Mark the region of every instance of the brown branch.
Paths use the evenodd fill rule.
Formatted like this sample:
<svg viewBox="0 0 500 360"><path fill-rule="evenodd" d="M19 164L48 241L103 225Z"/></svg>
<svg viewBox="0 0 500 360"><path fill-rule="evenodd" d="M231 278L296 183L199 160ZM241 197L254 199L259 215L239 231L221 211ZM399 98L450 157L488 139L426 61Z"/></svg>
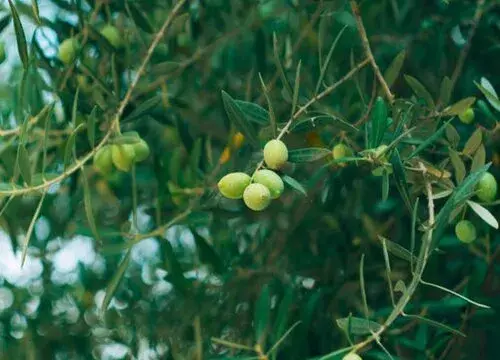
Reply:
<svg viewBox="0 0 500 360"><path fill-rule="evenodd" d="M361 39L363 47L365 51L366 55L370 61L375 74L379 81L386 96L390 103L394 102L394 97L378 66L372 53L365 28L363 24L358 5L355 0L351 0L351 8L356 21L356 22Z"/></svg>

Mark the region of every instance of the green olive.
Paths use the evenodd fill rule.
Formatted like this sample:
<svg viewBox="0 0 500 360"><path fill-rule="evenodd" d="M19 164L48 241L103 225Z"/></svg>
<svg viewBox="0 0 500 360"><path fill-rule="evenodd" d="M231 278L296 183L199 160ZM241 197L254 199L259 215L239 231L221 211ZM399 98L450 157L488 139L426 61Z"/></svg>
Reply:
<svg viewBox="0 0 500 360"><path fill-rule="evenodd" d="M224 176L218 183L219 190L224 197L231 199L241 199L245 190L249 185L251 181L251 177L247 174L242 172L234 172Z"/></svg>
<svg viewBox="0 0 500 360"><path fill-rule="evenodd" d="M343 144L339 144L335 145L332 151L333 158L336 160L346 157L352 156L352 150L347 146Z"/></svg>
<svg viewBox="0 0 500 360"><path fill-rule="evenodd" d="M255 183L251 183L253 184L248 185L244 191L243 195L243 199L247 207L255 211L261 211L268 207L270 203L271 199L271 194L269 189L265 186L261 184Z"/></svg>
<svg viewBox="0 0 500 360"><path fill-rule="evenodd" d="M271 195L271 199L276 199L280 197L284 190L284 183L280 176L273 171L268 169L264 169L256 172L253 177L253 182L263 185L269 189Z"/></svg>
<svg viewBox="0 0 500 360"><path fill-rule="evenodd" d="M495 200L497 192L497 182L494 176L490 172L486 172L482 177L478 183L476 190L476 194L479 199L484 202L491 202Z"/></svg>
<svg viewBox="0 0 500 360"><path fill-rule="evenodd" d="M135 153L133 145L127 144L116 144L111 146L112 160L115 167L122 171L126 172L130 171L135 158Z"/></svg>
<svg viewBox="0 0 500 360"><path fill-rule="evenodd" d="M6 55L5 44L2 42L0 42L0 64L4 62L6 59Z"/></svg>
<svg viewBox="0 0 500 360"><path fill-rule="evenodd" d="M476 238L477 237L476 230L475 226L469 221L467 220L461 220L456 224L455 229L455 233L457 237L460 241L465 243L469 243L473 242Z"/></svg>
<svg viewBox="0 0 500 360"><path fill-rule="evenodd" d="M144 161L150 154L150 149L147 143L147 142L142 139L137 143L132 145L135 153L135 161L138 162Z"/></svg>
<svg viewBox="0 0 500 360"><path fill-rule="evenodd" d="M71 64L75 59L78 51L80 47L79 41L75 38L68 38L61 43L58 50L58 57L60 61L67 65Z"/></svg>
<svg viewBox="0 0 500 360"><path fill-rule="evenodd" d="M101 35L116 49L117 49L121 48L123 44L121 36L119 31L115 26L111 25L107 25L101 29Z"/></svg>
<svg viewBox="0 0 500 360"><path fill-rule="evenodd" d="M104 175L105 175L109 174L112 170L113 166L112 159L112 152L110 146L106 145L99 149L94 156L94 166L98 172Z"/></svg>
<svg viewBox="0 0 500 360"><path fill-rule="evenodd" d="M362 360L361 356L357 355L359 354L353 353L349 353L345 355L342 359L343 360Z"/></svg>
<svg viewBox="0 0 500 360"><path fill-rule="evenodd" d="M459 118L462 123L467 124L471 124L474 120L475 115L474 114L474 110L471 108L466 109L463 113L459 114Z"/></svg>
<svg viewBox="0 0 500 360"><path fill-rule="evenodd" d="M266 143L263 151L264 155L264 160L267 166L272 169L278 169L282 167L286 163L288 159L288 151L287 147L281 140L273 139Z"/></svg>

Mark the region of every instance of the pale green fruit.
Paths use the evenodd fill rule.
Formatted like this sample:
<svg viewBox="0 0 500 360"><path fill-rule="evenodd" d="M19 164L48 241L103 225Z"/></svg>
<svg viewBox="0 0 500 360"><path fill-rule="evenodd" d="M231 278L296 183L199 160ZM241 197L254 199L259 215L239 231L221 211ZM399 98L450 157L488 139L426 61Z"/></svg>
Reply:
<svg viewBox="0 0 500 360"><path fill-rule="evenodd" d="M123 44L121 36L118 30L115 26L111 25L107 25L101 29L101 35L116 49L121 48Z"/></svg>
<svg viewBox="0 0 500 360"><path fill-rule="evenodd" d="M478 198L482 201L487 202L491 202L495 200L497 192L497 182L494 176L490 173L486 171L478 183L476 190L476 194Z"/></svg>
<svg viewBox="0 0 500 360"><path fill-rule="evenodd" d="M332 151L333 158L336 160L339 159L346 157L352 156L352 151L350 148L343 144L338 144L336 145L335 145Z"/></svg>
<svg viewBox="0 0 500 360"><path fill-rule="evenodd" d="M218 182L218 186L219 190L224 197L231 199L241 199L245 190L249 185L251 181L251 177L247 174L242 172L235 172L226 175Z"/></svg>
<svg viewBox="0 0 500 360"><path fill-rule="evenodd" d="M118 145L111 145L112 160L114 165L120 170L125 172L129 172L135 159L135 154L133 145L128 144Z"/></svg>
<svg viewBox="0 0 500 360"><path fill-rule="evenodd" d="M348 353L350 354L346 354L342 359L343 360L362 360L362 359L358 354L354 353Z"/></svg>
<svg viewBox="0 0 500 360"><path fill-rule="evenodd" d="M244 191L243 195L243 199L248 208L255 211L261 211L268 207L271 201L271 194L269 189L265 186L261 184L255 183L251 183L253 184L248 185Z"/></svg>
<svg viewBox="0 0 500 360"><path fill-rule="evenodd" d="M144 161L150 154L150 149L148 145L145 141L141 139L138 143L132 145L135 153L135 161L138 162Z"/></svg>
<svg viewBox="0 0 500 360"><path fill-rule="evenodd" d="M77 39L75 38L68 38L61 43L58 50L58 57L60 61L67 65L72 63L75 59L78 51L80 47L80 45Z"/></svg>
<svg viewBox="0 0 500 360"><path fill-rule="evenodd" d="M268 188L270 192L272 199L276 199L280 197L284 190L284 183L280 176L271 170L264 169L256 172L253 178L253 182L256 183L261 184Z"/></svg>
<svg viewBox="0 0 500 360"><path fill-rule="evenodd" d="M473 242L476 238L477 237L476 230L475 226L469 221L467 220L461 220L456 224L455 229L455 233L458 239L463 242L465 243L469 243Z"/></svg>
<svg viewBox="0 0 500 360"><path fill-rule="evenodd" d="M472 108L468 108L467 110L460 114L459 113L459 118L462 123L469 124L473 122L474 120L475 114L474 116L474 111Z"/></svg>
<svg viewBox="0 0 500 360"><path fill-rule="evenodd" d="M110 146L104 146L98 150L94 156L94 166L98 172L104 175L109 174L112 170L113 166L112 159L112 154Z"/></svg>
<svg viewBox="0 0 500 360"><path fill-rule="evenodd" d="M389 147L386 145L379 145L375 150L375 158L383 162L388 162L387 154L386 149Z"/></svg>
<svg viewBox="0 0 500 360"><path fill-rule="evenodd" d="M288 151L287 147L281 140L273 139L266 143L263 152L264 156L264 160L267 166L272 169L278 169L282 167L286 163L288 159Z"/></svg>

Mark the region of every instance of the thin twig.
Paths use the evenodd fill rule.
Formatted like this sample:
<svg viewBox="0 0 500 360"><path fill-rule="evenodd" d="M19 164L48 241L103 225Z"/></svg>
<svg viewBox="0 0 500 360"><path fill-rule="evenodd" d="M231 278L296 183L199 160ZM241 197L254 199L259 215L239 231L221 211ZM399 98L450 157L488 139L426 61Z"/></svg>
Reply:
<svg viewBox="0 0 500 360"><path fill-rule="evenodd" d="M365 28L362 21L360 13L359 8L355 0L351 0L351 8L357 24L358 29L365 52L372 65L374 71L379 81L386 96L390 103L394 102L394 97L378 66L373 55L368 39Z"/></svg>

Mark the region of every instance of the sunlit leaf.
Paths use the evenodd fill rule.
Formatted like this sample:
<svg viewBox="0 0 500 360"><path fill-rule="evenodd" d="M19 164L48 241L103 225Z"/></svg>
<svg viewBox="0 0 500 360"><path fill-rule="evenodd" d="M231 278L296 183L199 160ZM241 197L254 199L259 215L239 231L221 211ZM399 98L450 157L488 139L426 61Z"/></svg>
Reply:
<svg viewBox="0 0 500 360"><path fill-rule="evenodd" d="M476 99L473 97L469 97L464 99L463 99L451 105L443 110L443 115L448 116L453 116L462 114L474 104Z"/></svg>
<svg viewBox="0 0 500 360"><path fill-rule="evenodd" d="M311 162L319 160L327 156L331 155L331 150L323 148L305 148L299 149L290 150L288 154L288 162L298 163Z"/></svg>
<svg viewBox="0 0 500 360"><path fill-rule="evenodd" d="M307 192L303 185L293 178L287 175L286 175L282 177L283 181L291 187L305 196L307 196Z"/></svg>
<svg viewBox="0 0 500 360"><path fill-rule="evenodd" d="M481 205L475 202L469 200L467 203L474 212L485 222L492 227L496 229L500 228L499 227L499 224L497 220L491 212Z"/></svg>
<svg viewBox="0 0 500 360"><path fill-rule="evenodd" d="M397 79L399 77L401 70L403 66L406 55L406 50L402 50L393 60L389 66L384 73L384 79L385 79L388 86L391 87Z"/></svg>
<svg viewBox="0 0 500 360"><path fill-rule="evenodd" d="M371 334L372 332L376 332L381 329L381 325L373 321L367 320L363 318L353 317L346 318L336 319L337 326L346 333L349 333L355 335L364 335Z"/></svg>

